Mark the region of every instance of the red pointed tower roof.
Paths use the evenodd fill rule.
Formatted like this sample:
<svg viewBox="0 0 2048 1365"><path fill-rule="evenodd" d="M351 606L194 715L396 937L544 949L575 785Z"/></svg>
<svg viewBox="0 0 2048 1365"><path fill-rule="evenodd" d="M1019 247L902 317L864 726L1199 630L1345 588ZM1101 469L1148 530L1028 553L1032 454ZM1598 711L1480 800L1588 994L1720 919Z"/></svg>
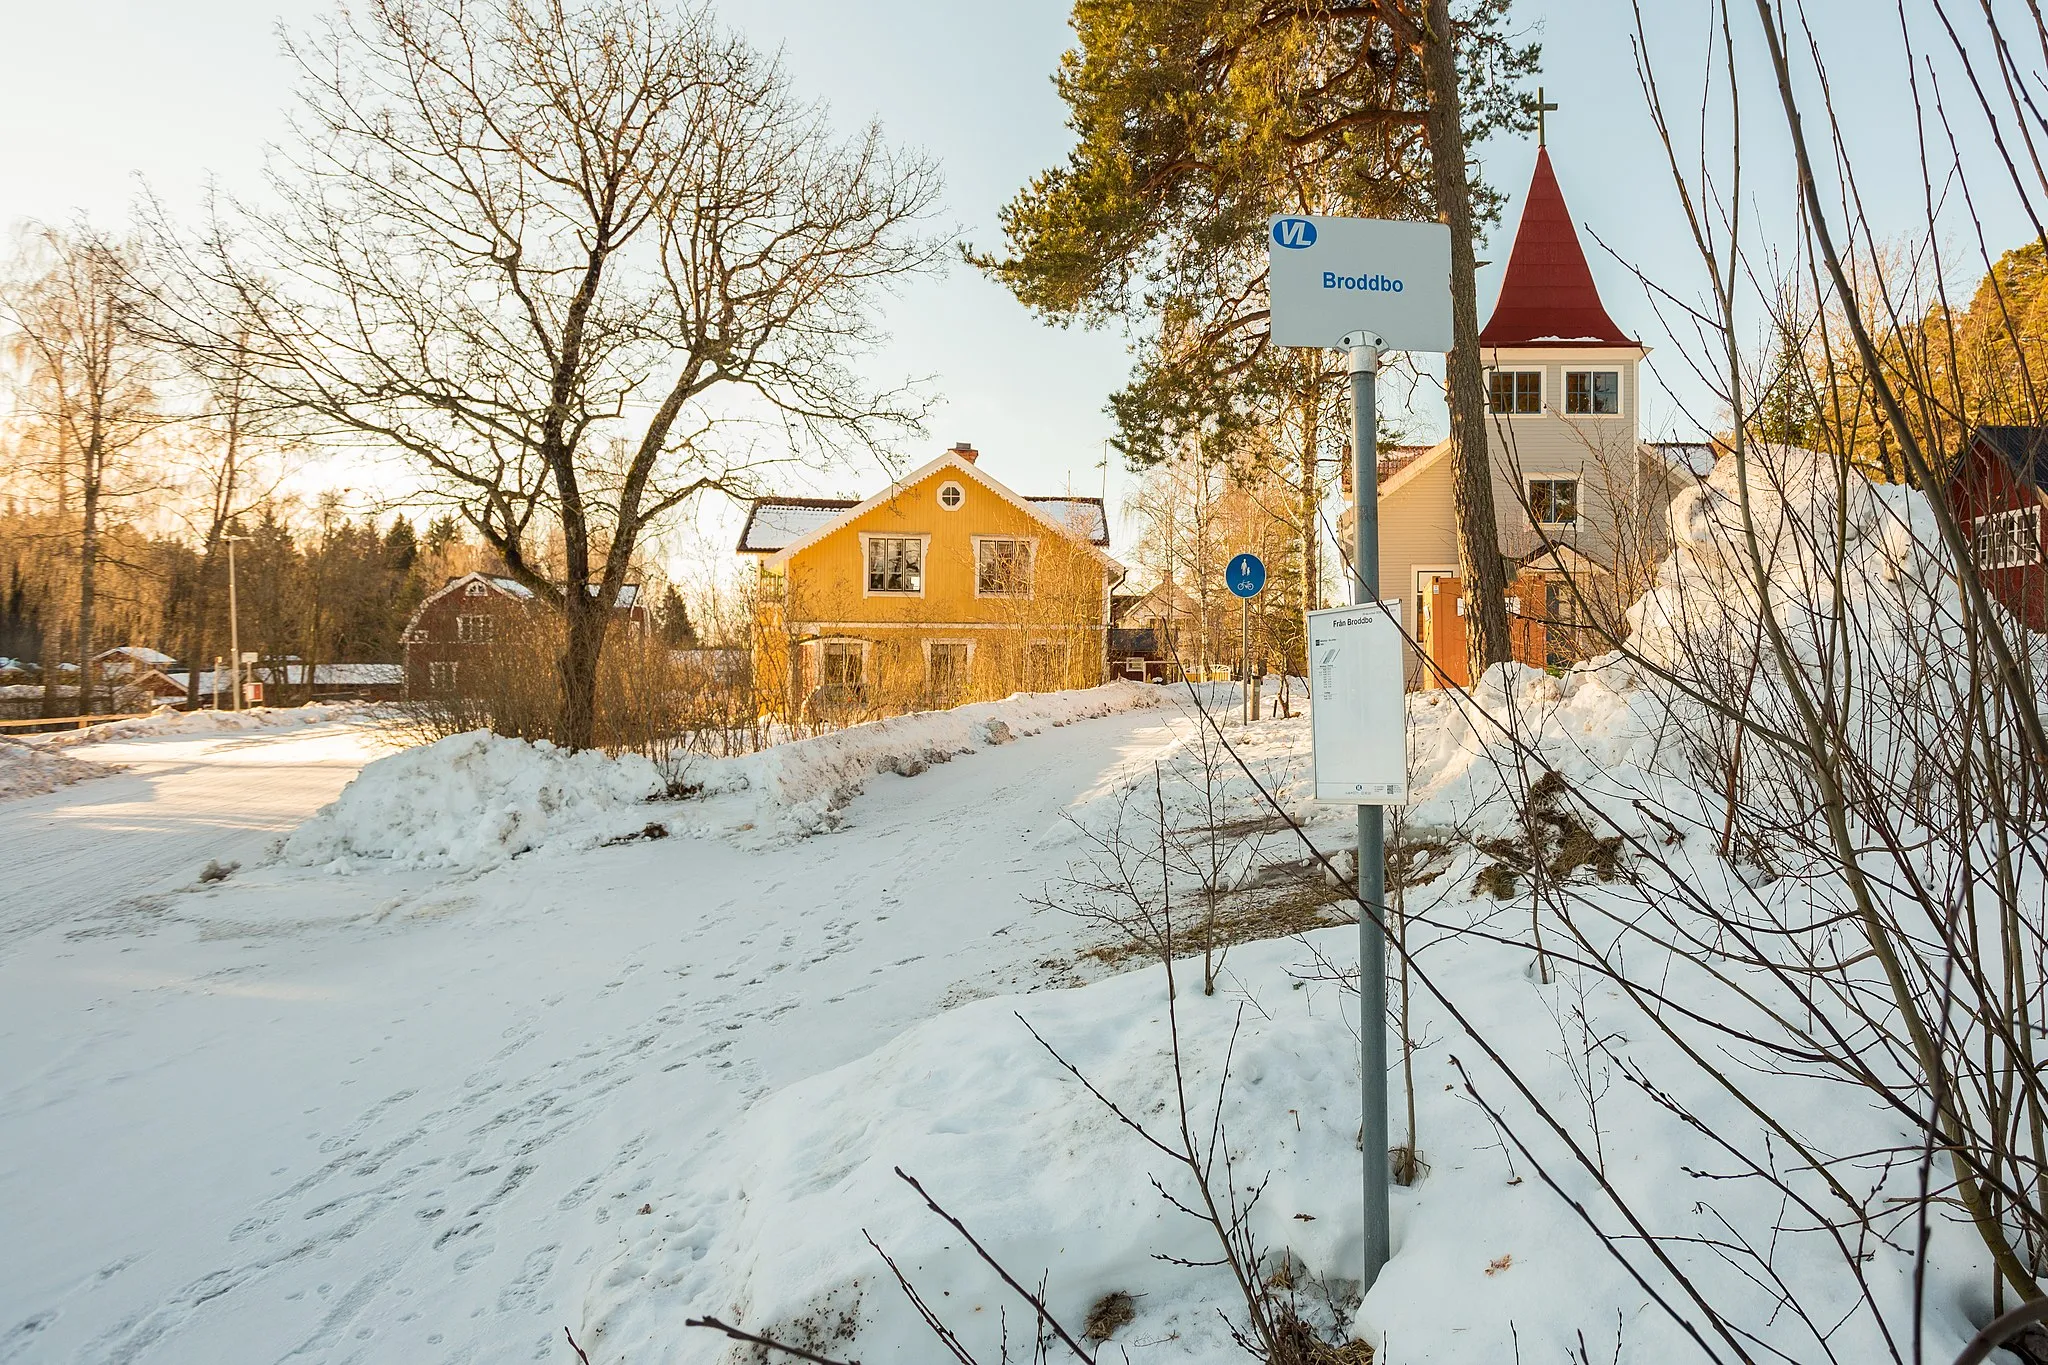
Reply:
<svg viewBox="0 0 2048 1365"><path fill-rule="evenodd" d="M1498 300L1478 340L1482 348L1542 346L1637 346L1606 314L1545 149L1540 147Z"/></svg>

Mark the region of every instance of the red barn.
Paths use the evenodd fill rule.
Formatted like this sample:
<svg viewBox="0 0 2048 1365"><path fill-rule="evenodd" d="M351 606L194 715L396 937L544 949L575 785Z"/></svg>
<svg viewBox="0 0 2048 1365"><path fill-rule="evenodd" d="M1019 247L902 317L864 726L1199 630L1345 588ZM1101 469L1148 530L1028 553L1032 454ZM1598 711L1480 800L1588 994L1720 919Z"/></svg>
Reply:
<svg viewBox="0 0 2048 1365"><path fill-rule="evenodd" d="M529 589L509 577L472 573L454 579L426 597L414 611L404 633L406 696L417 698L466 694L463 664L489 650L502 631L509 633L528 612L545 608ZM622 586L616 606L617 624L634 633L648 629L647 608L639 602L639 584Z"/></svg>
<svg viewBox="0 0 2048 1365"><path fill-rule="evenodd" d="M2048 569L2043 560L2044 505L2048 505L2048 426L1981 426L1953 464L1948 481L1948 497L1989 593L2034 631L2048 632Z"/></svg>

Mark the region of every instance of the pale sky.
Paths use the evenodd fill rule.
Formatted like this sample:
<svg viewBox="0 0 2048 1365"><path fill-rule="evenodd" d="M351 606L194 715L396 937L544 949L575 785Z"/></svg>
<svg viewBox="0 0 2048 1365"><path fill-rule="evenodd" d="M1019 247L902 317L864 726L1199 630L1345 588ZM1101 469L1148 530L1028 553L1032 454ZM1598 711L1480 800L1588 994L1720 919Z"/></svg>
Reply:
<svg viewBox="0 0 2048 1365"><path fill-rule="evenodd" d="M266 142L282 137L292 78L274 32L279 22L301 28L326 7L314 0L96 0L92 5L0 0L0 26L11 59L0 102L0 225L85 211L106 224L123 217L143 175L175 204L188 202L209 173L230 187L254 185ZM719 14L765 47L782 47L799 89L827 100L848 125L873 115L896 142L921 146L940 161L948 183L941 217L978 245L997 245L996 211L1033 173L1062 159L1070 142L1050 76L1071 37L1065 4L1050 0L962 3L958 0L727 0ZM885 304L894 343L876 362L876 373L931 375L942 402L925 440L901 452L914 465L959 439L976 443L990 472L1027 494L1098 491L1107 395L1122 383L1127 360L1121 335L1043 326L997 286L958 264L941 280L918 283ZM1651 367L1698 414L1696 422L1645 382L1645 435L1690 437L1719 417L1653 315L1640 284L1583 230L1588 227L1651 276L1694 294L1699 271L1632 67L1633 22L1626 0L1519 0L1517 15L1544 44L1543 85L1562 108L1549 117L1550 152L1611 315L1653 348ZM1866 69L1857 47L1878 9L1861 0L1818 0L1815 11L1844 111L1869 151L1912 134L1895 40L1881 42ZM1646 6L1675 103L1697 105L1699 56L1708 37L1704 4L1662 0ZM1515 137L1482 148L1481 173L1512 196L1505 223L1482 249L1482 319L1493 293L1534 155L1533 138ZM1918 206L1919 181L1876 177L1861 186L1875 218L1908 230ZM1766 214L1782 217L1791 187L1786 168L1757 153L1747 170L1749 190ZM1987 187L1995 242L2017 244L2028 229ZM840 471L818 479L821 491L873 491L877 471ZM1441 415L1431 407L1414 418L1415 436L1440 435ZM1774 114L1755 90L1749 117ZM1128 476L1111 470L1112 500Z"/></svg>

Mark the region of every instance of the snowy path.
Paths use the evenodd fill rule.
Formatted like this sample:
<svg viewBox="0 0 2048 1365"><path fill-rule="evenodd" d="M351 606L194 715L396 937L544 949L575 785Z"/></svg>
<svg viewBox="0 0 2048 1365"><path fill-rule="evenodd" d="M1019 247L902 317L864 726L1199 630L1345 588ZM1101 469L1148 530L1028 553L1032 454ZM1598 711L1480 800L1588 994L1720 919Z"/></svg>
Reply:
<svg viewBox="0 0 2048 1365"><path fill-rule="evenodd" d="M839 832L758 852L684 837L514 864L478 877L394 872L345 878L244 874L221 888L174 891L207 856L247 856L261 816L245 815L200 839L190 815L170 834L119 777L0 809L0 859L50 828L71 850L73 885L57 853L38 855L44 906L7 908L16 937L0 961L0 1200L11 1235L0 1241L0 1361L568 1360L563 1335L637 1210L680 1182L754 1100L783 1085L862 1055L952 1000L1038 981L1037 962L1074 945L1075 927L1024 902L1065 865L1072 845L1061 810L1174 744L1184 724L1169 710L1132 712L1051 730L905 778L875 777ZM184 807L207 806L238 782L275 782L274 805L319 786L316 774L255 744L216 757L260 772L147 776ZM105 918L108 898L153 889L137 913ZM131 825L151 848L115 854L108 832ZM65 916L89 916L95 932L26 932Z"/></svg>
<svg viewBox="0 0 2048 1365"><path fill-rule="evenodd" d="M81 746L67 752L86 761L125 765L129 770L48 794L0 804L0 949L53 925L74 926L115 912L125 900L159 887L187 882L209 858L246 862L260 855L268 841L329 801L377 751L365 732L342 724L286 732L155 738Z"/></svg>

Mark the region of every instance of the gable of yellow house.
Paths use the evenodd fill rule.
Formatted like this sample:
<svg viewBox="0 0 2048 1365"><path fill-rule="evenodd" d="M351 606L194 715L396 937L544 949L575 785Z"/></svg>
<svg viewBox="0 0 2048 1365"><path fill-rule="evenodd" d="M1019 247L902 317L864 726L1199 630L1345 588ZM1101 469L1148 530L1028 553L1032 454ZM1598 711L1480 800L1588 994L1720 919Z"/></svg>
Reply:
<svg viewBox="0 0 2048 1365"><path fill-rule="evenodd" d="M800 724L825 724L1034 691L1096 685L1105 679L1109 594L1126 572L1109 554L1105 511L1098 498L1023 498L977 466L978 453L964 443L865 501L783 498L756 500L738 549L758 561L754 623L755 678L764 710Z"/></svg>

